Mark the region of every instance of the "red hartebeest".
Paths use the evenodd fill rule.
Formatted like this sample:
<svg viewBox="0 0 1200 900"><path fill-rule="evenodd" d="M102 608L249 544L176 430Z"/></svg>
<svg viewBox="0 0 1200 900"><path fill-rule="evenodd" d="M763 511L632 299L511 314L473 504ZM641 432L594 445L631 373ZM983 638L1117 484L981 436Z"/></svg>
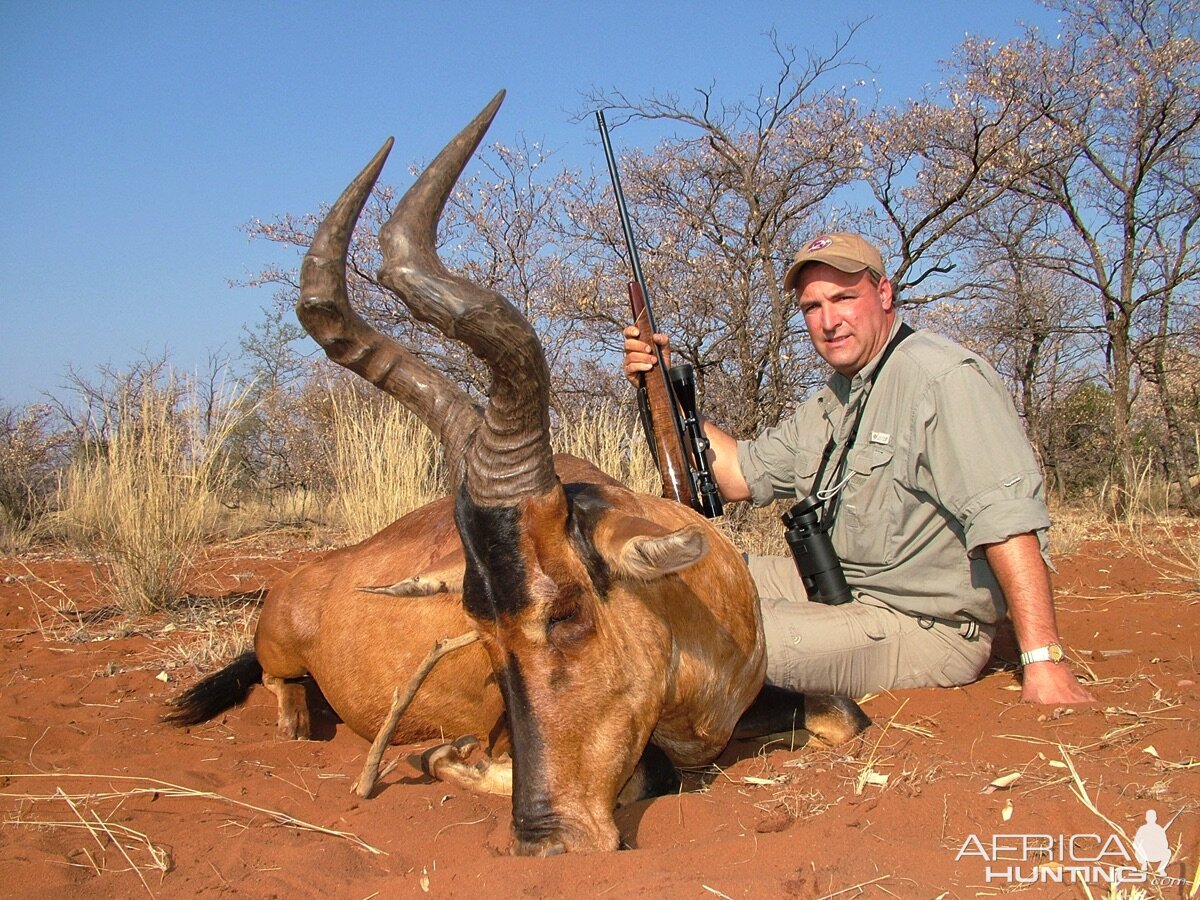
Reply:
<svg viewBox="0 0 1200 900"><path fill-rule="evenodd" d="M301 677L311 676L345 724L369 740L387 716L393 686L404 683L436 640L476 629L482 639L433 668L402 719L392 740L405 743L447 735L476 735L511 755L514 852L524 854L618 847L613 810L623 786L651 787L653 760L694 767L716 758L757 695L758 733L772 730L771 712L783 710L783 727L805 727L835 741L857 734L867 720L852 702L825 697L817 705L796 695L763 695L764 649L756 592L740 554L708 521L676 502L634 493L582 460L551 456L547 365L534 330L505 298L448 272L435 253L435 231L445 200L501 103L500 93L441 153L410 188L379 236L384 261L378 279L401 299L413 315L466 344L489 368L493 381L483 408L416 355L367 325L348 305L345 261L351 232L391 147L390 141L346 190L320 227L302 265L298 317L332 360L358 373L413 411L440 437L455 495L416 510L359 545L338 550L300 568L269 592L257 629L254 651L198 684L179 699L172 721L198 723L241 700L259 678L278 696L282 736L308 737L308 714ZM447 747L434 766L437 775L468 784L483 777ZM390 596L367 589L392 584Z"/></svg>

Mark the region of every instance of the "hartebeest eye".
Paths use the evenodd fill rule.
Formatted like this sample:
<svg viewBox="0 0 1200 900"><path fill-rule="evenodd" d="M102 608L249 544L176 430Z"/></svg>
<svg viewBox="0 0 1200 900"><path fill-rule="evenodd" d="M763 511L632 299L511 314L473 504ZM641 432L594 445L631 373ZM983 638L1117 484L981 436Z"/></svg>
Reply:
<svg viewBox="0 0 1200 900"><path fill-rule="evenodd" d="M582 589L577 585L571 585L561 589L550 609L546 625L547 635L554 644L559 647L576 642L592 631L592 624L581 601Z"/></svg>
<svg viewBox="0 0 1200 900"><path fill-rule="evenodd" d="M560 609L553 612L547 622L547 628L552 629L559 625L577 620L579 613L579 607L576 605L569 608Z"/></svg>

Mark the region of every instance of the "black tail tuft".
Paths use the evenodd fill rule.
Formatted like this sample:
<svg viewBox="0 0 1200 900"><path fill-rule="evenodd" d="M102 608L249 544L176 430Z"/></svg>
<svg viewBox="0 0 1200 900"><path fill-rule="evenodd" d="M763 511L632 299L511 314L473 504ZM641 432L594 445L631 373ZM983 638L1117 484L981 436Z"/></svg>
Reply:
<svg viewBox="0 0 1200 900"><path fill-rule="evenodd" d="M209 720L228 709L244 701L254 685L261 682L263 671L253 651L248 651L222 669L203 679L172 702L174 710L162 718L164 722L181 727L199 724Z"/></svg>

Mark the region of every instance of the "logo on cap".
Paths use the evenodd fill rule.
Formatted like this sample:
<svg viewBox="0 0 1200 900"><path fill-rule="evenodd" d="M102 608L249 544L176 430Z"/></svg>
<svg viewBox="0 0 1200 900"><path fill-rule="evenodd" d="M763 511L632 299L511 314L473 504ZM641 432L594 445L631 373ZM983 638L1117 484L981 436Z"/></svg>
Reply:
<svg viewBox="0 0 1200 900"><path fill-rule="evenodd" d="M806 252L816 252L829 246L832 244L832 239L826 237L815 239L808 247Z"/></svg>

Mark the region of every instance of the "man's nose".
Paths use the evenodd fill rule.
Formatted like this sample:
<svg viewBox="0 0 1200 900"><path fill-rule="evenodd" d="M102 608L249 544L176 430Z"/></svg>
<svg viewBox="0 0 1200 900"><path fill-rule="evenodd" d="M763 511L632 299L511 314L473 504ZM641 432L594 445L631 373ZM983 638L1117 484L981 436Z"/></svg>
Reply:
<svg viewBox="0 0 1200 900"><path fill-rule="evenodd" d="M822 330L827 333L835 331L840 321L840 317L837 313L836 309L831 305L825 305L823 304L820 309L820 322Z"/></svg>

